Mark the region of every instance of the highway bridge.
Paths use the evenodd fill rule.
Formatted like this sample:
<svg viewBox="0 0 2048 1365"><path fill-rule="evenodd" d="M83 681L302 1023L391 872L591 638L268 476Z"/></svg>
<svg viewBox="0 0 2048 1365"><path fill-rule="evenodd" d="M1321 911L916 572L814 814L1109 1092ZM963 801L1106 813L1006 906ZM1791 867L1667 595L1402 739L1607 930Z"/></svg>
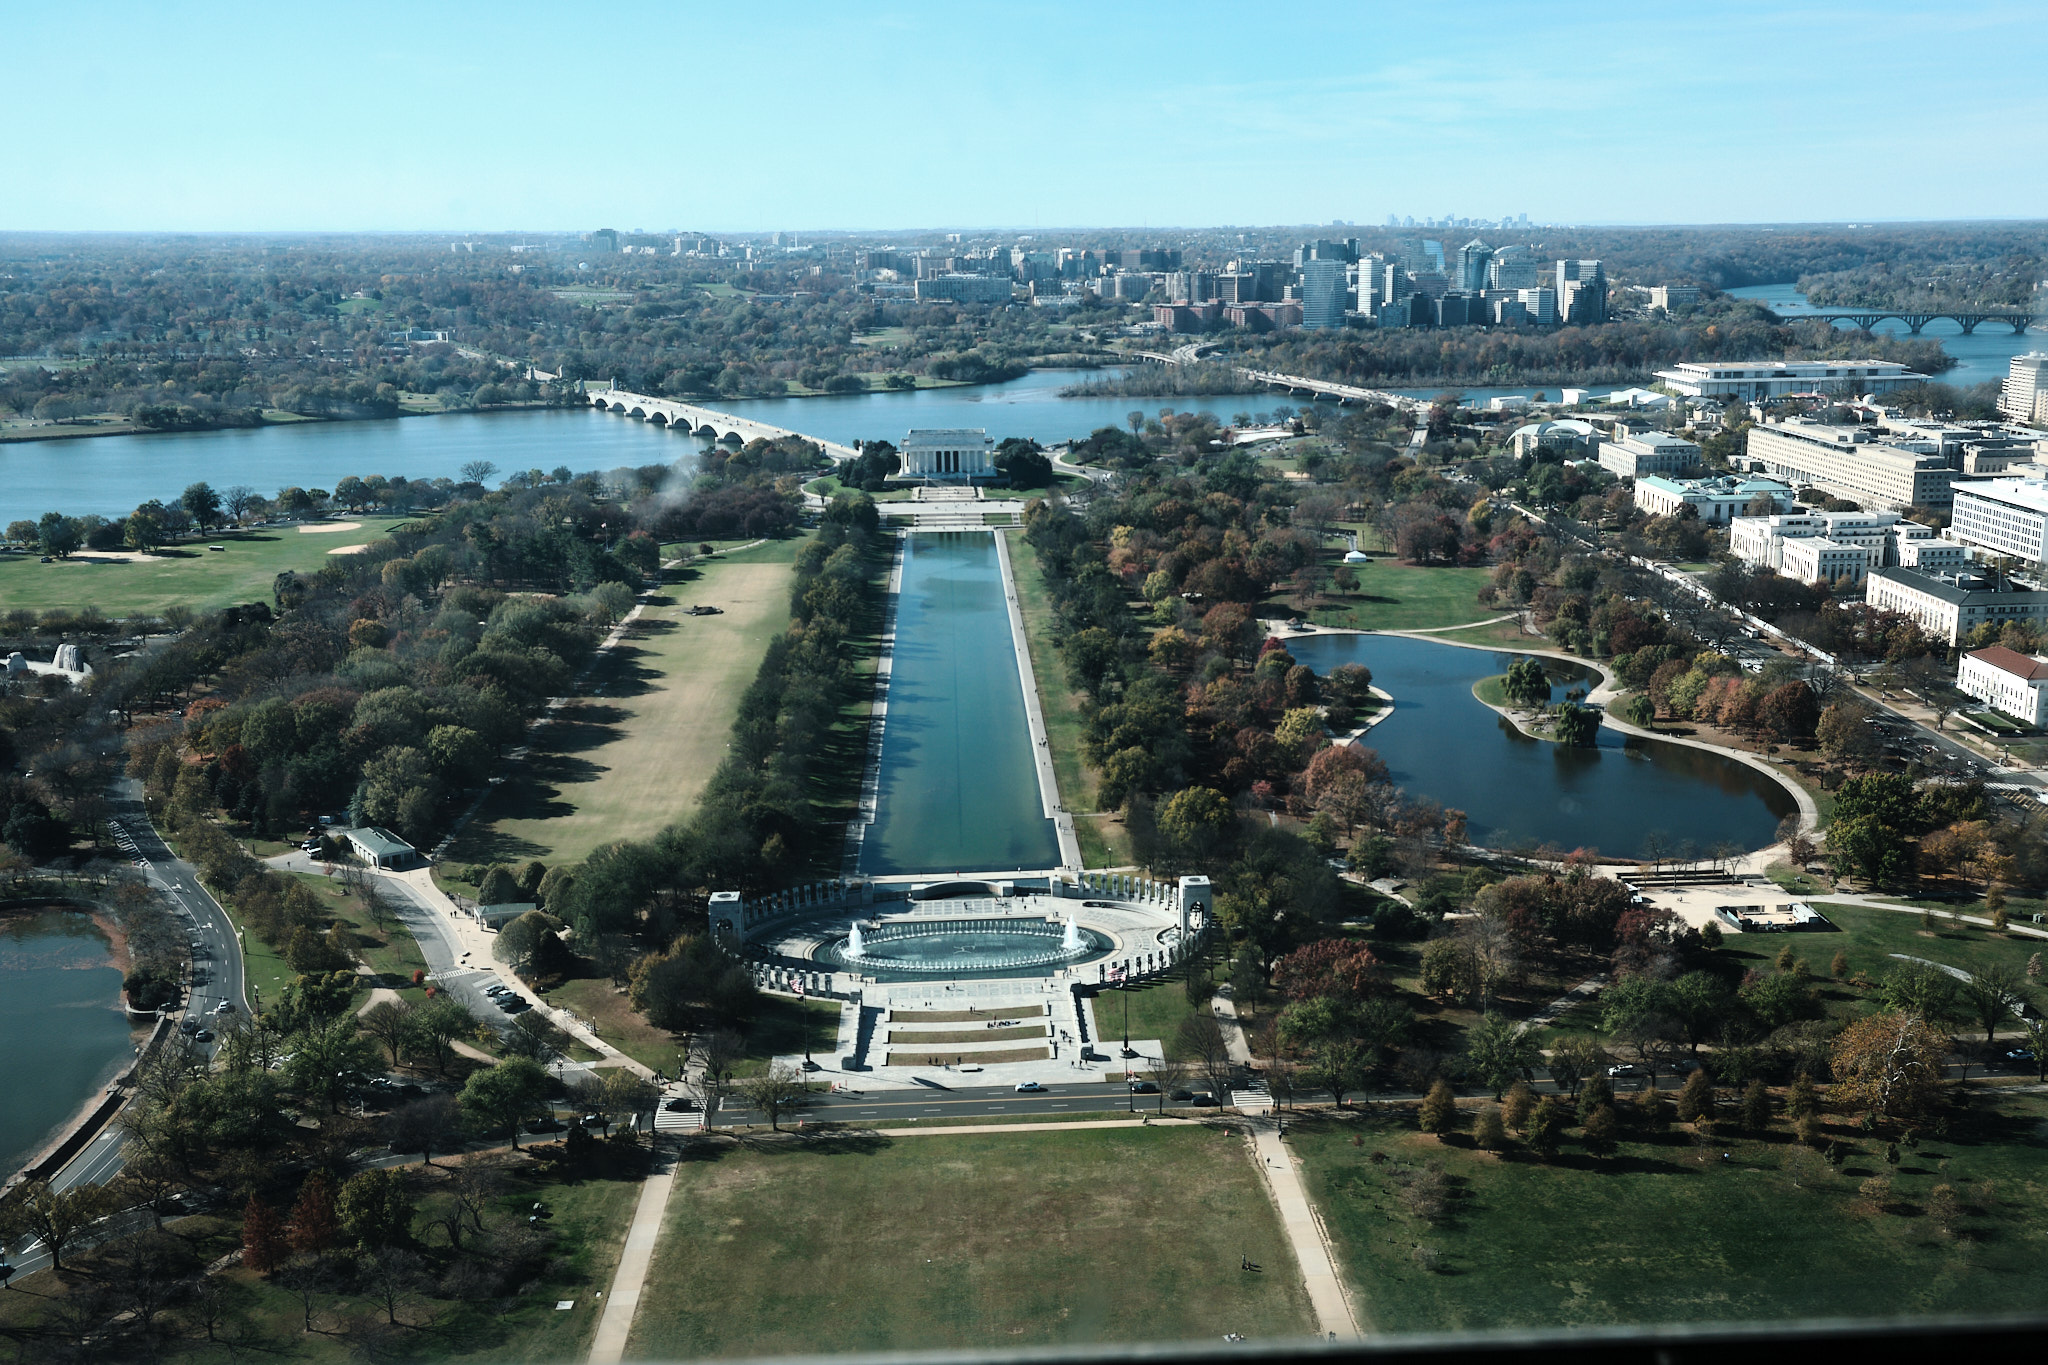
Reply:
<svg viewBox="0 0 2048 1365"><path fill-rule="evenodd" d="M733 439L740 441L794 437L820 445L827 456L839 461L855 459L859 453L852 447L703 407L607 387L588 394L592 406L715 441Z"/></svg>
<svg viewBox="0 0 2048 1365"><path fill-rule="evenodd" d="M1333 400L1341 404L1374 403L1412 414L1425 412L1429 406L1426 402L1397 394L1307 377L1234 366L1234 372L1266 387L1283 391L1295 396ZM1137 358L1155 364L1183 365L1196 363L1206 347L1189 345L1181 347L1170 353L1142 351L1132 353Z"/></svg>

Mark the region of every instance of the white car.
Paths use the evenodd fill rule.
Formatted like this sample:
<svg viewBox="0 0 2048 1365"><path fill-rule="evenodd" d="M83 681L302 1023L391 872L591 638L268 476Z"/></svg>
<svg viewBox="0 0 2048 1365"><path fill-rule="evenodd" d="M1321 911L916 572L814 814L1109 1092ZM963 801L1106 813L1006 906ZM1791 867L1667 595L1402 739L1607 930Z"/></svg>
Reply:
<svg viewBox="0 0 2048 1365"><path fill-rule="evenodd" d="M1015 1091L1019 1093L1040 1093L1045 1091L1046 1087L1035 1081L1022 1081L1015 1084Z"/></svg>

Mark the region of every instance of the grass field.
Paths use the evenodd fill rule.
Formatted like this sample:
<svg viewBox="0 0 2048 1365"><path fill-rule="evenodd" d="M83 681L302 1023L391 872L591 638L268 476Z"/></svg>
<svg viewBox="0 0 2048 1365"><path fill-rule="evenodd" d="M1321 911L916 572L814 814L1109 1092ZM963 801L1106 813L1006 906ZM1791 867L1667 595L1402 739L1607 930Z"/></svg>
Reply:
<svg viewBox="0 0 2048 1365"><path fill-rule="evenodd" d="M1418 1331L1619 1323L2031 1311L2048 1291L2048 1227L2031 1215L2048 1191L2048 1101L2027 1095L1966 1117L1945 1139L1926 1140L1890 1170L1878 1142L1842 1122L1830 1134L1851 1151L1839 1169L1779 1130L1759 1138L1718 1137L1701 1145L1682 1129L1623 1142L1615 1156L1595 1160L1568 1137L1561 1155L1548 1165L1520 1152L1504 1157L1478 1150L1461 1134L1444 1143L1415 1132L1409 1110L1290 1119L1290 1138L1371 1331ZM1400 1186L1404 1171L1440 1165L1448 1199L1435 1224L1410 1211ZM1951 1232L1942 1231L1926 1205L1934 1184L1953 1185L1964 1212ZM1893 1176L1892 1200L1879 1212L1858 1195L1860 1183L1881 1171ZM1417 1262L1417 1245L1442 1258L1434 1271Z"/></svg>
<svg viewBox="0 0 2048 1365"><path fill-rule="evenodd" d="M373 542L405 519L364 517L354 530L329 529L348 524L335 522L216 533L207 541L173 547L131 563L76 559L41 565L36 555L0 555L0 602L11 608L79 608L90 605L113 617L154 614L178 604L200 611L236 603L271 600L273 580L280 571L315 572L328 562L330 552ZM225 544L224 552L208 551L207 544Z"/></svg>
<svg viewBox="0 0 2048 1365"><path fill-rule="evenodd" d="M1117 1340L1209 1340L1231 1331L1263 1340L1310 1330L1305 1297L1276 1216L1240 1138L1217 1128L1143 1128L891 1139L863 1132L742 1147L703 1145L682 1162L627 1357L675 1359L854 1350L986 1349ZM1264 1274L1245 1274L1240 1258L1263 1265Z"/></svg>
<svg viewBox="0 0 2048 1365"><path fill-rule="evenodd" d="M1419 567L1401 564L1391 559L1374 559L1370 564L1358 565L1359 591L1349 594L1337 594L1333 605L1318 608L1310 615L1315 624L1362 629L1389 630L1429 629L1478 621L1491 614L1475 600L1478 589L1489 581L1491 571L1485 568Z"/></svg>
<svg viewBox="0 0 2048 1365"><path fill-rule="evenodd" d="M490 863L538 858L550 862L581 860L605 842L649 837L690 810L724 755L740 697L755 676L768 643L787 623L791 564L801 539L772 542L683 569L649 604L628 635L592 673L588 692L561 707L555 722L538 732L532 753L491 796L456 841L449 856L459 862ZM722 615L691 618L685 609L699 603L720 606Z"/></svg>

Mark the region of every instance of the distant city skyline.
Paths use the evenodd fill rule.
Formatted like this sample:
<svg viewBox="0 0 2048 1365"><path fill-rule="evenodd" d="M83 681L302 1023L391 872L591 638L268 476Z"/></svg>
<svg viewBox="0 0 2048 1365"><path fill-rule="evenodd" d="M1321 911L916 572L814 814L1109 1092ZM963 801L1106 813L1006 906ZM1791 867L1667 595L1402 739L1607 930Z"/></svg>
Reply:
<svg viewBox="0 0 2048 1365"><path fill-rule="evenodd" d="M1895 3L1798 11L1757 0L1684 11L1616 5L1357 6L1243 37L1245 11L1209 2L1102 9L1070 3L1022 3L988 11L903 2L856 9L799 0L773 10L624 3L575 14L531 4L290 9L228 2L169 8L127 0L79 15L51 6L12 15L11 109L17 170L0 202L0 231L546 231L616 226L717 232L1200 228L1220 223L1385 225L1389 216L1588 225L1859 223L2048 218L2048 178L2025 173L2048 102L2039 62L2005 59L2038 48L2039 5L1980 0L1936 8Z"/></svg>

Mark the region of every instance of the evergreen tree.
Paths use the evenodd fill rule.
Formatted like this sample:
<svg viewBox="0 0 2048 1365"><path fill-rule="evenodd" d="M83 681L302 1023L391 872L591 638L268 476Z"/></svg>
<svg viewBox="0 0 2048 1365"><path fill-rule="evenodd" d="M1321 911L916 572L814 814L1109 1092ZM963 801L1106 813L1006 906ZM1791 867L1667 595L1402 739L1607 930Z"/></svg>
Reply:
<svg viewBox="0 0 2048 1365"><path fill-rule="evenodd" d="M1602 1104L1595 1107L1584 1119L1582 1140L1587 1151L1596 1155L1605 1155L1614 1151L1617 1144L1618 1123L1614 1108L1609 1104Z"/></svg>
<svg viewBox="0 0 2048 1365"><path fill-rule="evenodd" d="M1530 1116L1527 1139L1531 1148L1547 1158L1556 1153L1569 1112L1553 1097L1545 1096L1538 1102Z"/></svg>
<svg viewBox="0 0 2048 1365"><path fill-rule="evenodd" d="M1526 1081L1517 1081L1507 1090L1502 1107L1502 1115L1506 1124L1518 1133L1526 1133L1530 1117L1536 1103L1536 1097Z"/></svg>
<svg viewBox="0 0 2048 1365"><path fill-rule="evenodd" d="M1744 1092L1741 1104L1741 1118L1744 1128L1753 1133L1761 1133L1769 1129L1772 1113L1771 1096L1761 1080L1751 1082Z"/></svg>
<svg viewBox="0 0 2048 1365"><path fill-rule="evenodd" d="M1477 1145L1485 1149L1498 1151L1505 1147L1507 1141L1506 1130L1501 1107L1497 1105L1489 1105L1480 1111L1475 1121L1474 1135Z"/></svg>
<svg viewBox="0 0 2048 1365"><path fill-rule="evenodd" d="M1446 1081L1439 1079L1431 1087L1422 1103L1419 1113L1419 1123L1422 1130L1436 1134L1440 1140L1456 1126L1456 1108L1454 1095Z"/></svg>
<svg viewBox="0 0 2048 1365"><path fill-rule="evenodd" d="M1677 1116L1680 1121L1695 1123L1713 1120L1717 1100L1710 1080L1703 1067L1689 1074L1677 1103Z"/></svg>

